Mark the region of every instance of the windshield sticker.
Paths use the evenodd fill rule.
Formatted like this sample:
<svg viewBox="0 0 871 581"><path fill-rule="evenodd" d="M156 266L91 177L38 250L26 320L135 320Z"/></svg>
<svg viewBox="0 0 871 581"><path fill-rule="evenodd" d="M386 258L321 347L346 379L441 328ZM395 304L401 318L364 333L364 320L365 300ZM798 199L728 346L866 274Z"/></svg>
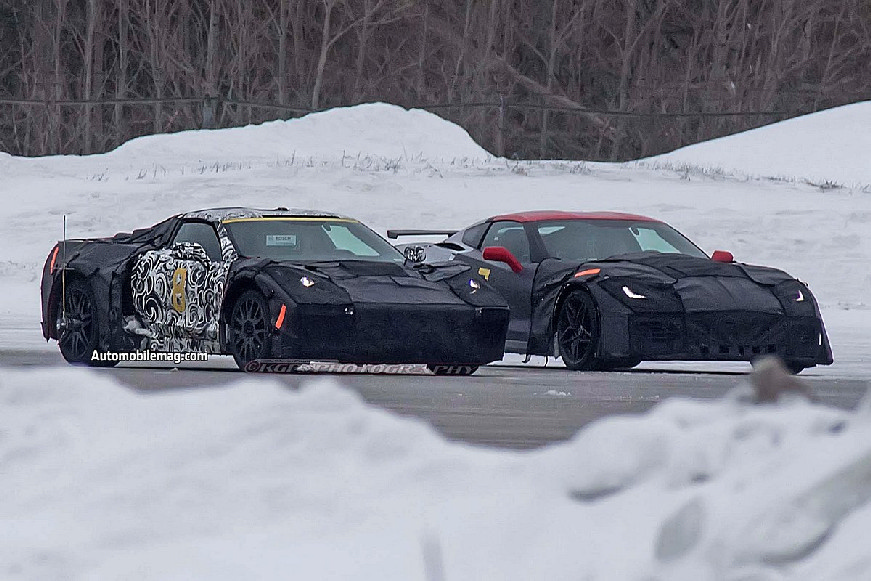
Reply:
<svg viewBox="0 0 871 581"><path fill-rule="evenodd" d="M294 233L290 235L266 235L266 246L290 246L292 247L297 245L297 237Z"/></svg>

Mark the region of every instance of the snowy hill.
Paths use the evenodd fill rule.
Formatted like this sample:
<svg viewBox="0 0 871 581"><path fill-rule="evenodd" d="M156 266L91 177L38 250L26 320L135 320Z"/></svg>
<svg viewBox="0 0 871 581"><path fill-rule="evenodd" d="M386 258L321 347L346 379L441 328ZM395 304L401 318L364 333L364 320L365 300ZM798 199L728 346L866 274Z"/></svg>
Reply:
<svg viewBox="0 0 871 581"><path fill-rule="evenodd" d="M646 162L676 166L686 165L741 173L750 176L806 180L818 184L830 183L844 186L871 185L871 102L862 102L795 118L760 128L682 148L670 153L650 158Z"/></svg>
<svg viewBox="0 0 871 581"><path fill-rule="evenodd" d="M868 496L871 414L867 405L855 414L799 402L771 407L745 405L735 396L713 404L670 400L644 416L613 418L590 426L569 443L533 453L484 451L446 442L424 425L373 409L329 381L311 383L298 393L253 381L167 394L136 395L98 373L66 367L0 375L0 579L366 579L429 580L424 563L432 551L443 555L446 581L558 579L629 580L867 580L871 566L864 536L871 524ZM867 123L868 107L851 106L682 150L695 156L690 163L757 173L733 154L744 147L760 154L778 141L783 183L695 170L570 162L513 162L489 157L462 129L427 113L377 103L252 127L141 138L105 155L22 159L0 154L0 350L42 344L37 286L42 265L67 215L69 236L103 236L155 223L173 213L224 205L312 207L356 216L382 231L389 227L459 227L492 214L531 209L610 210L649 214L668 221L708 250L729 249L742 261L779 266L808 282L821 301L837 364L809 373L854 379L867 371L871 245L871 195L861 189L823 189L803 182L818 169L833 169L819 179L871 183L862 173L867 153L855 128ZM832 155L807 143L839 133L856 146Z"/></svg>
<svg viewBox="0 0 871 581"><path fill-rule="evenodd" d="M202 165L224 167L245 167L254 162L283 163L295 159L301 163L317 160L348 158L347 163L352 164L359 158L376 157L397 161L424 158L431 161L490 157L489 153L473 141L464 129L424 110L406 110L395 105L374 103L311 114L301 118L212 131L195 130L166 135L154 135L134 139L106 154L86 156L56 156L32 159L17 159L0 153L0 171L30 173L37 167L50 172L65 171L99 171L103 168L157 168L161 171L183 167L194 169Z"/></svg>

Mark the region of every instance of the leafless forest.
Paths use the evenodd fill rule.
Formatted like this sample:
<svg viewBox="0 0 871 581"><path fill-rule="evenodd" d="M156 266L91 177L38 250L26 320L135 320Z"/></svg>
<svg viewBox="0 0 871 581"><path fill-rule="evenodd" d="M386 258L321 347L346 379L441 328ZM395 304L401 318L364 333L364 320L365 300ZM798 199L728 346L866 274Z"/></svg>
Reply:
<svg viewBox="0 0 871 581"><path fill-rule="evenodd" d="M20 155L103 152L135 136L203 127L226 127L296 116L311 110L377 100L427 108L463 126L493 153L526 158L630 159L808 112L871 98L871 0L459 0L455 2L412 0L0 0L0 150Z"/></svg>

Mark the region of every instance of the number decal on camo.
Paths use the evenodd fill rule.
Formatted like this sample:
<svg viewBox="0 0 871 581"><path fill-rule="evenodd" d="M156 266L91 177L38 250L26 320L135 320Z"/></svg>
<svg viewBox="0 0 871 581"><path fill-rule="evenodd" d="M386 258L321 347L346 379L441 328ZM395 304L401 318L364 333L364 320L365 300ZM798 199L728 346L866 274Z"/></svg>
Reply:
<svg viewBox="0 0 871 581"><path fill-rule="evenodd" d="M179 313L183 313L187 305L186 294L187 270L188 269L179 267L173 272L173 281L171 293L171 302L174 309Z"/></svg>

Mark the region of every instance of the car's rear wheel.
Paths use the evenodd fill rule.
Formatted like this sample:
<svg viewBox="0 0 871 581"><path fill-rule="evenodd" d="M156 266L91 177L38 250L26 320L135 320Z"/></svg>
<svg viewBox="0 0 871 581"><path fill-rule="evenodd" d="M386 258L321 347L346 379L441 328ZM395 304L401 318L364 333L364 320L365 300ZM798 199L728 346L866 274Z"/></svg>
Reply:
<svg viewBox="0 0 871 581"><path fill-rule="evenodd" d="M788 371L792 374L798 374L802 371L808 367L808 366L800 362L794 361L790 361L786 360L788 361L784 361L784 365Z"/></svg>
<svg viewBox="0 0 871 581"><path fill-rule="evenodd" d="M230 351L237 365L243 369L251 361L259 359L267 359L272 357L270 320L268 304L264 296L257 290L248 290L241 294L235 302L231 310L230 318L227 329L227 337Z"/></svg>
<svg viewBox="0 0 871 581"><path fill-rule="evenodd" d="M428 364L427 367L434 375L445 376L468 376L473 374L478 370L479 366L475 365L450 365Z"/></svg>
<svg viewBox="0 0 871 581"><path fill-rule="evenodd" d="M600 368L601 364L595 356L599 340L599 328L598 315L595 303L587 291L578 289L570 292L564 299L558 314L556 329L556 341L560 354L566 367L572 370L595 370Z"/></svg>
<svg viewBox="0 0 871 581"><path fill-rule="evenodd" d="M93 292L88 284L80 279L73 279L64 285L63 298L57 309L59 335L58 342L61 353L65 360L71 364L86 365L97 367L111 367L117 365L118 361L105 361L93 358L93 354L98 351L99 339L99 333L97 307Z"/></svg>
<svg viewBox="0 0 871 581"><path fill-rule="evenodd" d="M640 364L641 360L637 358L622 358L618 359L611 359L600 362L599 369L607 371L627 370L635 367Z"/></svg>

